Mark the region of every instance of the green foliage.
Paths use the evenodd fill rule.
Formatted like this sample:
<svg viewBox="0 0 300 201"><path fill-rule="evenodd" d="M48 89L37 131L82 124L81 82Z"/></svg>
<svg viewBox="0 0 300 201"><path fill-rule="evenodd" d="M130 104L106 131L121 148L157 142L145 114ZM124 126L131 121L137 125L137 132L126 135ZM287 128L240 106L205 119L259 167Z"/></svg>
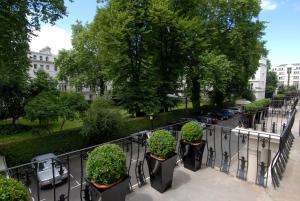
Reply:
<svg viewBox="0 0 300 201"><path fill-rule="evenodd" d="M278 82L277 76L275 72L268 70L267 74L266 83L266 97L268 98L272 98L273 95L276 89Z"/></svg>
<svg viewBox="0 0 300 201"><path fill-rule="evenodd" d="M192 121L183 125L183 128L182 126L181 131L182 139L186 141L187 142L191 143L200 141L202 139L203 129L200 124L196 121Z"/></svg>
<svg viewBox="0 0 300 201"><path fill-rule="evenodd" d="M65 121L72 121L76 119L79 119L87 109L88 108L88 104L86 100L85 101L84 96L78 93L72 92L64 92L60 94L59 100L60 116L63 120L62 122L61 129L62 131Z"/></svg>
<svg viewBox="0 0 300 201"><path fill-rule="evenodd" d="M258 112L259 108L255 103L251 103L249 104L248 104L244 106L244 110L246 114L254 114Z"/></svg>
<svg viewBox="0 0 300 201"><path fill-rule="evenodd" d="M254 114L258 112L259 111L264 109L270 105L271 101L270 99L261 99L263 100L259 100L249 104L245 105L244 109L246 114Z"/></svg>
<svg viewBox="0 0 300 201"><path fill-rule="evenodd" d="M1 1L0 8L0 31L1 35L0 40L0 89L1 115L3 118L3 109L5 109L5 118L12 118L14 123L24 112L24 106L27 95L28 75L28 71L30 63L28 58L29 50L28 42L29 42L34 30L39 30L41 21L45 23L49 22L53 24L57 20L63 17L66 13L66 8L63 0L16 0L14 1Z"/></svg>
<svg viewBox="0 0 300 201"><path fill-rule="evenodd" d="M110 184L114 183L123 178L126 174L127 169L126 164L126 157L122 150L118 145L112 144L107 144L96 148L88 154L88 157L86 167L86 172L88 177L93 181L99 184Z"/></svg>
<svg viewBox="0 0 300 201"><path fill-rule="evenodd" d="M25 107L26 117L27 118L32 121L38 120L40 124L41 125L48 126L50 121L54 121L58 119L60 115L59 98L57 93L55 92L43 92L38 95L30 100L26 105Z"/></svg>
<svg viewBox="0 0 300 201"><path fill-rule="evenodd" d="M89 26L87 25L85 26L78 22L71 27L73 32L72 39L72 43L73 49L69 50L64 50L60 51L58 57L55 61L55 65L59 67L60 69L58 76L59 80L67 81L71 85L77 88L88 87L96 91L99 87L101 96L104 92L105 84L107 77L99 60L97 54L98 54L97 41L94 40L95 36L89 32Z"/></svg>
<svg viewBox="0 0 300 201"><path fill-rule="evenodd" d="M82 134L88 138L92 142L96 142L100 140L103 141L108 141L114 139L118 137L122 134L124 126L124 120L122 116L118 111L112 110L105 106L106 102L103 106L103 101L104 100L98 99L91 104L91 106L87 112L83 119L83 128L81 132Z"/></svg>
<svg viewBox="0 0 300 201"><path fill-rule="evenodd" d="M20 182L14 179L7 179L0 176L0 201L29 201L31 200L27 188Z"/></svg>
<svg viewBox="0 0 300 201"><path fill-rule="evenodd" d="M33 97L41 93L42 92L53 91L57 91L57 81L52 78L47 72L42 69L39 69L35 74L35 78L31 79L30 88L30 92L32 97Z"/></svg>
<svg viewBox="0 0 300 201"><path fill-rule="evenodd" d="M80 129L70 129L68 130L58 131L51 134L35 135L30 135L30 137L23 140L13 141L9 143L0 143L0 155L5 155L8 165L11 166L18 165L30 162L33 157L37 155L49 153L51 152L57 154L61 154L88 146L88 144L84 137L80 133Z"/></svg>
<svg viewBox="0 0 300 201"><path fill-rule="evenodd" d="M17 134L21 132L28 131L31 129L31 126L19 125L3 124L4 125L0 125L0 135L13 135Z"/></svg>
<svg viewBox="0 0 300 201"><path fill-rule="evenodd" d="M176 149L176 139L168 131L164 130L159 130L154 132L148 141L148 147L150 152L154 155L161 158L167 158L173 154L171 153L174 153Z"/></svg>
<svg viewBox="0 0 300 201"><path fill-rule="evenodd" d="M247 87L247 89L246 87L242 93L241 92L241 97L246 99L247 100L251 101L255 101L256 98L253 91L249 88L251 87Z"/></svg>
<svg viewBox="0 0 300 201"><path fill-rule="evenodd" d="M271 98L274 100L283 100L287 97L286 96L285 94L279 94L275 95Z"/></svg>

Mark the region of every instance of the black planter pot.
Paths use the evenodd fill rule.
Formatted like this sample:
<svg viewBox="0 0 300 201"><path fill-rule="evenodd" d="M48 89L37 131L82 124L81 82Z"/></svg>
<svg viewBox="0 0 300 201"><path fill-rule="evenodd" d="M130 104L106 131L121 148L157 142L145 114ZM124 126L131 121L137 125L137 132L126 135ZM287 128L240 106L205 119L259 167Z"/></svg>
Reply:
<svg viewBox="0 0 300 201"><path fill-rule="evenodd" d="M202 162L202 158L206 142L205 140L202 140L199 144L195 145L188 143L183 140L181 140L180 143L180 147L182 156L182 160L185 168L190 169L188 170L196 171L200 169L201 167Z"/></svg>
<svg viewBox="0 0 300 201"><path fill-rule="evenodd" d="M89 187L89 195L91 199L91 201L99 201L97 200L106 201L125 201L126 195L129 189L129 186L130 176L127 175L122 181L116 184L109 188L105 189L101 189L97 188L93 185L89 179L86 179L87 182Z"/></svg>
<svg viewBox="0 0 300 201"><path fill-rule="evenodd" d="M165 192L166 190L172 186L174 168L175 168L177 158L177 154L176 153L171 157L167 159L162 161L152 157L149 152L147 154L146 152L146 157L148 165L150 176L150 178L151 186L155 189L161 193Z"/></svg>

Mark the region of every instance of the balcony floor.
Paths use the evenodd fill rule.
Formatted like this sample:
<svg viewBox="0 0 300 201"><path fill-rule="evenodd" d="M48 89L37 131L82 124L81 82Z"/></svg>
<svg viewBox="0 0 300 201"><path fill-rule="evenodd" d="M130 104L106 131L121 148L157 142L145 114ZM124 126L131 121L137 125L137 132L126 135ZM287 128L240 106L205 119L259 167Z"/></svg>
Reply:
<svg viewBox="0 0 300 201"><path fill-rule="evenodd" d="M150 182L141 188L137 187L135 191L131 193L127 196L127 201L197 201L201 200L212 201L300 201L300 159L299 161L300 153L300 145L299 128L300 114L297 113L292 131L295 137L294 143L290 153L289 162L287 163L287 167L280 184L280 188L274 189L270 179L267 188L261 187L253 183L237 179L234 176L228 175L217 170L207 167L205 167L197 172L193 172L184 168L182 164L175 168L172 188L162 194L157 191L150 186Z"/></svg>

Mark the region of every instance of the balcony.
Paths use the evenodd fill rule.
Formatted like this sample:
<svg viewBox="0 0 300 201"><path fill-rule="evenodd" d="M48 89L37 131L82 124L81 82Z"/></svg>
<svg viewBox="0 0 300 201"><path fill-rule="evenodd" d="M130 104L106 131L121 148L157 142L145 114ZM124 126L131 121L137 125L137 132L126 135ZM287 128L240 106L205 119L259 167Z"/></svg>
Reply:
<svg viewBox="0 0 300 201"><path fill-rule="evenodd" d="M177 148L178 158L174 173L172 188L161 194L150 186L148 167L145 158L147 147L146 141L149 136L149 132L142 132L134 134L128 137L110 142L118 145L126 152L128 172L131 178L126 201L154 201L163 200L170 201L177 200L181 201L198 200L244 200L297 200L297 191L299 187L300 172L293 168L300 166L299 157L300 150L299 146L291 149L294 139L293 133L298 133L298 124L294 126L294 121L300 117L296 112L297 98L281 105L275 104L266 111L262 111L253 118L253 128L247 128L247 120L242 118L234 119L235 124L230 127L218 125L210 125L204 132L204 138L207 143L203 155L201 171L193 172L184 168L181 162L182 153L178 143ZM37 169L34 162L7 169L2 172L9 172L11 176L21 181L27 186L33 201L61 201L65 200L78 201L90 201L92 188L86 180L85 165L88 152L99 145L59 155L59 163L52 159L52 166L66 166L67 172L67 181L48 188L41 189L40 184L36 177ZM178 142L181 138L179 130L185 121L163 127L174 135ZM66 174L63 170L60 174ZM300 143L297 139L296 144Z"/></svg>

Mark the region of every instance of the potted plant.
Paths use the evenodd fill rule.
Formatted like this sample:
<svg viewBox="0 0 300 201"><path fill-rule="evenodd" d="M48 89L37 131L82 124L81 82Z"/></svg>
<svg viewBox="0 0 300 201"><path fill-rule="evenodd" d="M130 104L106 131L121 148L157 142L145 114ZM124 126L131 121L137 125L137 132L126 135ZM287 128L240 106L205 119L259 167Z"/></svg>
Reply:
<svg viewBox="0 0 300 201"><path fill-rule="evenodd" d="M106 144L96 148L90 153L88 155L86 166L87 180L92 188L91 195L93 200L99 200L101 196L101 201L114 201L116 200L121 201L125 201L125 199L128 189L130 177L126 173L127 169L126 164L126 157L122 149L118 146L114 144Z"/></svg>
<svg viewBox="0 0 300 201"><path fill-rule="evenodd" d="M158 191L162 193L172 186L174 168L176 164L177 156L175 152L176 148L176 142L175 138L171 134L171 133L165 130L159 130L154 132L148 141L148 145L149 151L146 155L150 176L151 186Z"/></svg>
<svg viewBox="0 0 300 201"><path fill-rule="evenodd" d="M31 201L30 196L28 191L24 185L16 180L15 179L5 178L1 176L0 177L0 201Z"/></svg>
<svg viewBox="0 0 300 201"><path fill-rule="evenodd" d="M193 171L198 171L201 167L203 154L206 143L206 141L202 139L203 133L203 129L201 125L196 121L192 121L183 125L182 129L181 130L181 135L182 139L180 141L180 147L182 156L182 160L184 164L184 167Z"/></svg>

